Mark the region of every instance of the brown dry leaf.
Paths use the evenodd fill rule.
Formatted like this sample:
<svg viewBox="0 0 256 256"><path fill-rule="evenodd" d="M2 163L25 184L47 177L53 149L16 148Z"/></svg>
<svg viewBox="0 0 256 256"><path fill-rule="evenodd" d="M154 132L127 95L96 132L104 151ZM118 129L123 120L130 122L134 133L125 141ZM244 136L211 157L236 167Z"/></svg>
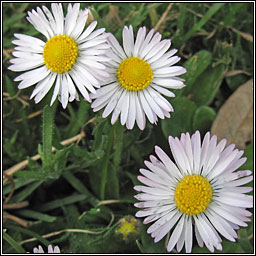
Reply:
<svg viewBox="0 0 256 256"><path fill-rule="evenodd" d="M116 28L121 25L123 24L123 23L120 17L119 16L118 11L118 7L113 5L110 5L109 7L109 11L107 15L105 16L104 20L106 24L111 25L115 28Z"/></svg>
<svg viewBox="0 0 256 256"><path fill-rule="evenodd" d="M234 30L234 32L239 34L240 36L247 40L251 42L253 42L253 36L250 34L242 32L232 27L230 27L233 32Z"/></svg>
<svg viewBox="0 0 256 256"><path fill-rule="evenodd" d="M231 70L232 71L228 71L226 74L225 72L225 77L229 77L234 76L240 74L244 74L250 76L252 75L250 73L243 70Z"/></svg>
<svg viewBox="0 0 256 256"><path fill-rule="evenodd" d="M211 130L211 134L217 135L219 141L223 138L227 138L227 144L236 143L236 147L240 149L244 149L246 142L252 141L253 137L253 80L251 79L244 84L239 87L228 99L223 105L219 111L216 118L213 123Z"/></svg>

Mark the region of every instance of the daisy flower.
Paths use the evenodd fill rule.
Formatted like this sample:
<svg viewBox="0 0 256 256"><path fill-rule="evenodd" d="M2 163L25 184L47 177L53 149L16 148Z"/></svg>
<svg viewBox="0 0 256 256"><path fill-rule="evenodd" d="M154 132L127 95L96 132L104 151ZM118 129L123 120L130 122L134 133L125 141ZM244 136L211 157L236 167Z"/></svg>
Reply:
<svg viewBox="0 0 256 256"><path fill-rule="evenodd" d="M245 209L253 207L253 197L244 193L252 191L251 187L240 186L252 181L251 171L247 170L235 171L246 162L246 157L241 158L243 151L236 149L234 143L225 148L226 143L226 139L221 140L217 145L217 138L215 135L211 137L209 131L205 136L201 145L200 133L198 131L190 137L188 133L182 134L180 139L169 136L169 143L172 154L176 164L172 161L162 149L157 146L155 148L155 153L159 159L152 155L150 157L150 161L145 161L145 164L149 170L144 169L140 169L140 173L144 176L138 176L138 180L147 186L138 185L133 188L136 190L144 193L137 194L135 198L143 202L135 203L135 207L144 208L136 213L136 217L145 217L143 224L154 222L146 231L154 238L154 242L160 241L167 233L171 231L171 235L166 249L170 252L176 246L178 252L180 252L185 244L186 253L190 253L192 249L193 239L193 230L194 228L196 240L201 248L204 244L213 253L215 248L222 251L221 238L220 234L227 239L234 242L237 237L236 229L240 226L245 227L250 220L251 212Z"/></svg>
<svg viewBox="0 0 256 256"><path fill-rule="evenodd" d="M36 84L31 96L31 98L35 97L35 103L41 101L55 83L50 105L52 105L57 97L62 104L63 108L66 108L67 104L75 99L79 100L77 88L85 99L90 102L89 92L95 93L95 87L99 88L100 84L99 80L109 76L104 70L106 65L101 64L108 60L104 54L108 47L104 28L98 29L93 32L98 22L94 21L84 30L84 28L88 17L89 9L80 10L80 4L68 5L67 14L65 18L63 12L61 3L54 3L51 5L52 13L44 6L28 13L27 20L41 33L45 36L46 42L31 36L20 34L13 34L18 39L11 42L16 45L13 54L16 58L9 60L13 64L8 68L13 71L27 71L14 79L14 81L21 81L18 86L19 90Z"/></svg>
<svg viewBox="0 0 256 256"><path fill-rule="evenodd" d="M57 246L54 247L54 249L52 245L49 245L48 248L48 253L60 253L60 248ZM36 247L33 249L33 253L44 253L44 252L43 248L39 245L38 250Z"/></svg>
<svg viewBox="0 0 256 256"><path fill-rule="evenodd" d="M97 111L105 107L102 117L105 118L112 112L111 124L114 124L120 115L121 125L126 124L127 129L132 129L136 122L141 131L145 128L146 116L151 124L156 123L158 118L170 117L170 112L174 111L172 106L162 95L174 98L175 94L167 89L179 89L185 86L182 79L176 76L186 73L185 67L172 66L181 59L173 55L178 51L175 49L168 51L171 44L171 40L161 40L161 34L157 32L153 37L154 28L146 35L146 27L139 28L135 42L132 26L130 24L129 29L126 25L123 30L123 49L113 35L109 32L107 38L110 48L106 55L112 60L106 64L107 70L110 75L109 79L104 83L104 87L97 89L96 94L91 94L91 98L96 99L92 104L93 111Z"/></svg>

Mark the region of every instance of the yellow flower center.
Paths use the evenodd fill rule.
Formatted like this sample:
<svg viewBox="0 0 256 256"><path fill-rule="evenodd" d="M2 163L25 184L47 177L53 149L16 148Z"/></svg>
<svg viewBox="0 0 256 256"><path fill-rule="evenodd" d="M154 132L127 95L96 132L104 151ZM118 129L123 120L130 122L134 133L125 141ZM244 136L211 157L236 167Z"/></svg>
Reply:
<svg viewBox="0 0 256 256"><path fill-rule="evenodd" d="M135 91L139 91L144 89L149 86L153 79L153 74L152 70L150 66L146 61L141 59L137 57L132 57L125 59L119 66L117 70L117 78L122 87L128 90Z"/></svg>
<svg viewBox="0 0 256 256"><path fill-rule="evenodd" d="M56 72L60 74L69 71L74 63L75 63L78 55L78 48L76 43L74 39L66 35L55 35L47 41L44 47L43 56L45 65L53 72Z"/></svg>
<svg viewBox="0 0 256 256"><path fill-rule="evenodd" d="M130 221L125 219L124 217L122 220L121 218L121 223L120 227L116 230L116 232L121 233L123 235L123 239L126 239L129 234L132 233L136 233L138 232L135 227L136 225L136 220L137 219L133 218L132 217Z"/></svg>
<svg viewBox="0 0 256 256"><path fill-rule="evenodd" d="M198 214L206 210L207 207L211 200L213 191L211 185L206 178L203 177L199 175L188 175L183 178L178 184L174 195L176 205L180 211L188 215L193 215Z"/></svg>

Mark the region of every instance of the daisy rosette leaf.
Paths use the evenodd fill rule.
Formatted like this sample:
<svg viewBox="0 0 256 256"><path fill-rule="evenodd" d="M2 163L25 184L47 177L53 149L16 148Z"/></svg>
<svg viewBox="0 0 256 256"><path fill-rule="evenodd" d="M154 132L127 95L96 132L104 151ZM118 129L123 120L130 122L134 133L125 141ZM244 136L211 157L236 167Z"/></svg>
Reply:
<svg viewBox="0 0 256 256"><path fill-rule="evenodd" d="M140 27L137 33L135 42L133 28L130 24L129 29L126 25L123 30L123 47L121 47L116 38L109 32L107 38L110 48L106 55L112 60L106 64L108 73L111 75L105 82L103 87L97 90L96 94L92 94L91 98L95 99L91 106L95 112L105 107L102 115L103 119L112 113L111 123L114 124L120 115L120 120L122 125L126 124L127 129L133 129L136 120L138 126L142 131L145 127L146 121L146 116L150 123L154 124L158 121L158 117L162 119L166 117L170 118L170 112L174 111L172 105L162 96L175 97L175 94L168 89L179 89L184 87L184 80L176 76L186 73L186 69L181 66L173 66L181 59L177 56L174 56L177 51L176 49L168 50L172 44L170 39L161 40L161 34L158 32L154 34L154 29L150 30L146 36L146 27Z"/></svg>
<svg viewBox="0 0 256 256"><path fill-rule="evenodd" d="M209 131L205 136L201 145L201 139L200 134L197 130L192 136L183 133L180 138L169 136L169 143L175 164L162 149L156 146L155 151L157 158L151 154L150 161L144 161L148 169L139 169L142 175L138 176L138 180L145 185L140 185L133 187L137 191L141 192L134 197L141 202L135 203L136 207L143 208L136 213L135 217L145 217L143 224L152 223L146 231L154 238L154 242L160 241L166 234L170 232L170 238L167 244L167 251L171 252L176 245L177 251L180 252L184 246L187 253L192 252L193 238L193 230L194 230L196 241L201 248L204 244L212 253L215 249L222 250L222 236L227 239L233 242L238 238L236 230L240 227L246 227L252 213L245 208L253 208L253 197L245 194L252 191L252 187L242 186L253 180L250 170L236 170L246 162L246 158L242 156L244 152L235 148L234 143L226 147L226 139L222 139L218 144L216 135L211 137Z"/></svg>
<svg viewBox="0 0 256 256"><path fill-rule="evenodd" d="M13 34L18 39L11 41L16 45L13 54L16 58L9 60L13 64L8 68L13 71L27 71L14 79L14 81L21 81L18 86L20 90L36 84L31 96L36 103L40 102L53 86L55 84L50 104L51 106L58 97L64 109L70 101L79 100L78 90L86 101L91 102L90 93L96 93L95 88L100 88L100 82L110 75L103 70L106 68L104 64L109 59L104 55L107 48L105 29L101 28L94 31L97 24L96 21L91 22L89 26L85 27L89 13L89 9L80 10L80 4L68 5L66 17L64 17L62 3L51 3L52 13L48 8L44 6L28 13L27 19L46 39L46 41L28 35L20 34Z"/></svg>
<svg viewBox="0 0 256 256"><path fill-rule="evenodd" d="M51 245L49 245L48 248L48 253L60 253L60 248L58 246L54 246L54 247ZM44 251L41 245L39 245L38 249L36 246L33 250L33 253L44 253Z"/></svg>

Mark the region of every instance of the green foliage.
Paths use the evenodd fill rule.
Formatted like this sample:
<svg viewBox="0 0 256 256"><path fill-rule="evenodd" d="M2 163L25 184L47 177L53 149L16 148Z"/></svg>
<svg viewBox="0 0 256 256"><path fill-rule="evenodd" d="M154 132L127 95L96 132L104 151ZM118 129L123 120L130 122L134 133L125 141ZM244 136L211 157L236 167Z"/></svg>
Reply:
<svg viewBox="0 0 256 256"><path fill-rule="evenodd" d="M136 193L132 187L141 183L137 179L139 168L145 168L144 161L149 159L149 155L154 153L154 146L159 145L169 154L168 136L179 136L185 132L191 133L198 129L202 135L209 131L220 108L237 88L252 77L254 55L252 37L254 7L252 3L191 3L187 2L163 3L92 3L82 2L81 8L92 7L91 12L98 23L97 28L105 27L107 32L113 33L121 44L123 26L132 24L135 36L140 26L146 26L147 31L156 26L163 39L172 39L172 48L176 48L181 59L178 65L184 66L187 71L182 77L185 81L186 87L173 91L177 97L168 99L174 108L170 118L166 118L153 125L148 122L142 132L136 125L133 130L128 130L117 121L113 126L110 122L110 118L101 118L102 111L94 113L91 109L91 104L80 97L80 101L69 102L65 110L57 100L51 107L47 105L50 101L53 88L39 104L29 99L34 86L20 90L14 78L20 74L7 69L12 57L14 32L39 37L42 41L47 40L26 20L27 12L39 6L45 5L51 10L51 3L16 3L3 3L3 88L3 171L8 169L24 160L28 160L28 164L13 174L3 186L2 193L4 200L10 196L8 203L18 207L10 210L11 214L27 222L26 228L9 219L4 219L3 226L8 230L3 232L3 252L9 254L32 252L34 247L40 244L46 246L50 244L59 245L63 254L74 253L121 253L155 253L166 254L165 237L156 244L146 230L149 225L142 225L138 233L126 241L116 230L120 223L120 219L128 215L134 216L137 210L133 204L138 201L133 197ZM238 230L239 237L235 243L222 239L223 250L215 253L253 253L253 221L248 223L248 227ZM244 155L248 161L238 169L253 170L253 141L246 146ZM194 242L192 253L210 253L206 247L201 248ZM25 200L29 205L25 208L19 208ZM40 158L36 161L31 158L38 154ZM66 13L68 3L62 5ZM72 143L62 144L70 138ZM254 186L252 182L246 186ZM35 239L28 243L27 239Z"/></svg>
<svg viewBox="0 0 256 256"><path fill-rule="evenodd" d="M3 236L4 240L5 240L14 248L17 253L25 253L25 251L15 240L4 231L3 234Z"/></svg>
<svg viewBox="0 0 256 256"><path fill-rule="evenodd" d="M172 100L172 104L174 109L174 113L171 114L172 117L170 119L166 119L162 120L161 124L164 135L168 138L168 136L179 136L184 132L189 132L189 134L192 130L192 122L194 114L196 110L196 106L195 103L187 98L183 97L179 97Z"/></svg>
<svg viewBox="0 0 256 256"><path fill-rule="evenodd" d="M218 91L219 87L221 84L223 77L227 70L226 69L226 65L224 64L219 64L219 65L213 68L209 68L199 76L197 80L196 80L192 90L191 91L191 97L194 102L199 106L206 105L206 106L211 104Z"/></svg>
<svg viewBox="0 0 256 256"><path fill-rule="evenodd" d="M137 240L136 242L139 249L141 253L145 254L148 253L166 253L165 243L165 239L163 239L157 243L156 244L153 242L153 238L147 234L146 229L147 229L146 226L142 226L141 235L141 241Z"/></svg>
<svg viewBox="0 0 256 256"><path fill-rule="evenodd" d="M206 132L210 130L212 123L214 120L216 116L216 112L210 107L206 106L202 106L198 108L197 108L194 115L193 120L192 127L193 125L193 131L199 130L201 131L201 135L205 134Z"/></svg>
<svg viewBox="0 0 256 256"><path fill-rule="evenodd" d="M188 60L184 63L184 67L186 68L187 72L183 75L183 79L185 79L186 83L186 87L178 91L177 90L177 95L181 95L181 94L185 95L189 95L189 94L194 87L192 86L194 85L196 80L201 73L210 65L212 59L212 55L209 51L203 50L201 50L194 55Z"/></svg>

